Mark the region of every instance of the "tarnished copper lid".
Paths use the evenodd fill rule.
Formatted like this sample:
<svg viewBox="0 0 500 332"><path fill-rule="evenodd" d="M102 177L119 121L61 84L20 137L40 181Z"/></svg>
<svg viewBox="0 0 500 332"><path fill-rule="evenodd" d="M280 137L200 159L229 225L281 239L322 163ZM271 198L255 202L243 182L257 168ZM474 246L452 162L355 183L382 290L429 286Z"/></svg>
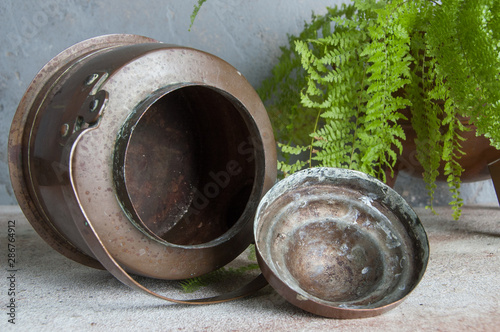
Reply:
<svg viewBox="0 0 500 332"><path fill-rule="evenodd" d="M378 315L396 306L413 290L422 278L428 261L429 251L427 236L416 214L399 194L383 183L363 173L351 170L330 168L312 168L294 174L277 183L261 200L256 215L254 230L260 267L269 283L291 303L307 311L323 316L337 318L358 318Z"/></svg>

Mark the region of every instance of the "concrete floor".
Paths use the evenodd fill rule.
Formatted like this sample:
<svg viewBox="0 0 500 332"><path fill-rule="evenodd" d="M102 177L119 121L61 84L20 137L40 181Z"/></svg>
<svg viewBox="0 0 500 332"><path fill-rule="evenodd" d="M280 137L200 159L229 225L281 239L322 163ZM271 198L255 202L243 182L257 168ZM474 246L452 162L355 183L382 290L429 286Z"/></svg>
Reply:
<svg viewBox="0 0 500 332"><path fill-rule="evenodd" d="M431 247L430 261L425 276L419 285L400 306L380 316L365 319L341 320L322 318L305 312L289 304L269 286L250 297L227 303L202 306L187 306L171 304L130 290L112 277L107 271L94 270L70 261L53 250L36 234L17 207L7 206L1 208L0 228L2 276L0 284L1 304L0 331L115 331L259 331L268 330L319 331L323 330L362 331L498 331L500 324L500 208L493 206L467 206L460 221L452 221L448 207L439 208L436 216L421 208L416 209L426 229ZM8 323L10 282L6 264L8 253L7 244L8 220L16 220L15 235L16 254L15 291L15 325ZM141 279L146 285L161 293L179 297L190 297L211 294L246 280L237 280L207 287L194 294L183 294L178 282ZM238 260L242 262L247 259L242 255Z"/></svg>

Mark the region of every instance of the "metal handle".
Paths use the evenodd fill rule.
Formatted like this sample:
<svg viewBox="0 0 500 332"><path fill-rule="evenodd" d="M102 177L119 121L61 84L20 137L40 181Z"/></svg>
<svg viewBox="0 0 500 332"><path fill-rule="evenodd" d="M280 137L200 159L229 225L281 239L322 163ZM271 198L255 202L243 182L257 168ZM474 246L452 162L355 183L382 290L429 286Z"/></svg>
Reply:
<svg viewBox="0 0 500 332"><path fill-rule="evenodd" d="M72 158L75 147L81 135L80 135L71 146L71 151L69 151L69 177L71 185L66 187L70 191L65 195L65 199L73 201L67 205L72 207L71 214L75 222L77 228L82 237L96 258L102 265L106 269L116 278L124 284L134 289L150 295L170 302L195 305L225 302L241 298L249 295L266 286L267 282L263 275L261 274L244 286L234 291L212 297L186 300L174 299L154 292L139 283L123 269L120 265L111 255L104 245L91 222L81 207L80 199L76 190L73 175Z"/></svg>

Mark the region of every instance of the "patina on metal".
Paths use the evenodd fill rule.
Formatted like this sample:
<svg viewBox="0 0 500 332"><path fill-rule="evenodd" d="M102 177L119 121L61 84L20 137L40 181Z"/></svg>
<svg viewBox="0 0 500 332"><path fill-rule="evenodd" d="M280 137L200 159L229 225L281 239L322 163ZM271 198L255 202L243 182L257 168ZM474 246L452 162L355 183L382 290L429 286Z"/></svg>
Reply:
<svg viewBox="0 0 500 332"><path fill-rule="evenodd" d="M378 180L356 171L323 167L309 169L290 175L278 183L264 196L257 211L254 228L259 264L265 277L274 288L291 303L307 311L323 316L337 318L357 318L374 316L387 311L397 305L417 286L425 271L429 256L429 248L426 234L416 214L396 192Z"/></svg>
<svg viewBox="0 0 500 332"><path fill-rule="evenodd" d="M148 38L134 35L109 35L91 39L72 46L51 60L35 77L20 103L12 124L9 139L9 165L13 187L19 203L28 220L45 241L62 254L80 263L97 268L104 267L126 284L159 297L136 283L127 273L163 279L181 279L201 275L223 266L239 255L253 240L252 222L259 200L274 183L276 176L276 149L271 127L266 111L254 89L236 69L217 57L194 49L164 44ZM225 300L230 296L224 296L212 301Z"/></svg>

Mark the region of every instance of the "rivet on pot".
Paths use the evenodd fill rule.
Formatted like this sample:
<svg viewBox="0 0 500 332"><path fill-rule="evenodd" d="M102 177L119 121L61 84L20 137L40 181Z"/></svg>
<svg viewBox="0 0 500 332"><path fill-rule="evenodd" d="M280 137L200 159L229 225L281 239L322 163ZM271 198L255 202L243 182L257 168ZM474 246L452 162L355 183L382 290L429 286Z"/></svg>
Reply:
<svg viewBox="0 0 500 332"><path fill-rule="evenodd" d="M61 128L60 133L62 137L66 137L68 135L69 129L69 125L66 123L61 126Z"/></svg>
<svg viewBox="0 0 500 332"><path fill-rule="evenodd" d="M99 74L95 73L90 75L85 79L85 85L91 85L99 78Z"/></svg>
<svg viewBox="0 0 500 332"><path fill-rule="evenodd" d="M97 109L99 105L99 100L96 99L92 100L89 104L89 111L91 112L95 112Z"/></svg>

